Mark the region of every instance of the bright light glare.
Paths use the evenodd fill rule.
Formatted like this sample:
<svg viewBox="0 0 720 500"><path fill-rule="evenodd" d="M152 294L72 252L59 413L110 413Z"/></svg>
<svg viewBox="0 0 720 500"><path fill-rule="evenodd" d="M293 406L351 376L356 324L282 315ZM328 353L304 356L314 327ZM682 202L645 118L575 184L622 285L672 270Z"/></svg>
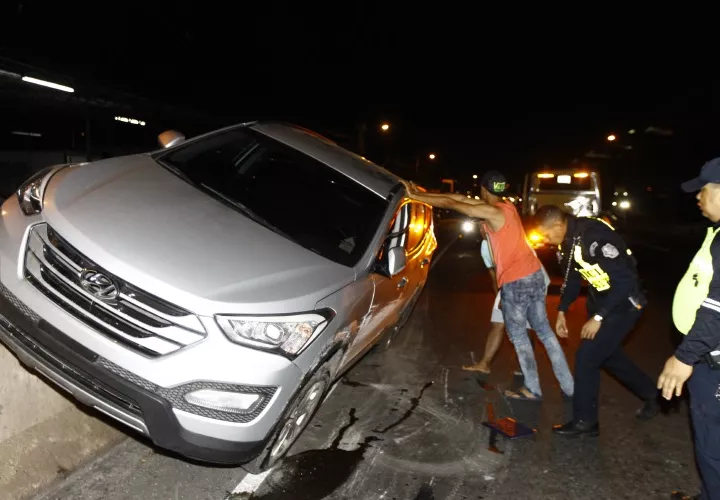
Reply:
<svg viewBox="0 0 720 500"><path fill-rule="evenodd" d="M147 122L143 121L120 116L116 116L115 119L117 121L128 123L136 125L145 126Z"/></svg>
<svg viewBox="0 0 720 500"><path fill-rule="evenodd" d="M386 123L384 123L381 125L381 129L384 131L388 131L390 127L390 125Z"/></svg>
<svg viewBox="0 0 720 500"><path fill-rule="evenodd" d="M536 176L539 178L554 178L555 176L554 174L550 173L541 173Z"/></svg>
<svg viewBox="0 0 720 500"><path fill-rule="evenodd" d="M469 221L464 221L462 225L462 231L466 233L471 233L474 229L474 223Z"/></svg>
<svg viewBox="0 0 720 500"><path fill-rule="evenodd" d="M629 209L630 207L630 202L626 200L620 201L619 208L624 209Z"/></svg>
<svg viewBox="0 0 720 500"><path fill-rule="evenodd" d="M472 179L477 179L478 178L478 174L477 176L476 174L472 176L474 178Z"/></svg>
<svg viewBox="0 0 720 500"><path fill-rule="evenodd" d="M30 77L25 76L21 79L28 83L32 83L38 85L66 92L73 93L74 89L70 87L51 82L46 81Z"/></svg>
<svg viewBox="0 0 720 500"><path fill-rule="evenodd" d="M429 158L430 160L434 160L436 157L437 156L433 153L431 153L430 155L429 153Z"/></svg>
<svg viewBox="0 0 720 500"><path fill-rule="evenodd" d="M586 172L581 172L579 173L575 173L574 176L576 178L586 178L590 175Z"/></svg>
<svg viewBox="0 0 720 500"><path fill-rule="evenodd" d="M607 140L612 142L612 141L616 140L616 136L612 134L607 137Z"/></svg>

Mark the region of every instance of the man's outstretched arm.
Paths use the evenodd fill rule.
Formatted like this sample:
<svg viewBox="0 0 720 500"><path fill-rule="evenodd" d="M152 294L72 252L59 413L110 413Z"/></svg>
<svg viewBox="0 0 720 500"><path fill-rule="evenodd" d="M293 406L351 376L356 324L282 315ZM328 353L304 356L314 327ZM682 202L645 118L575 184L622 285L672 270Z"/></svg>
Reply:
<svg viewBox="0 0 720 500"><path fill-rule="evenodd" d="M425 203L435 207L453 210L473 218L486 219L494 231L498 230L504 225L505 219L504 215L500 209L488 204L481 200L469 199L462 195L458 194L448 194L426 193L420 192L414 189L409 183L405 183L407 194L411 199Z"/></svg>

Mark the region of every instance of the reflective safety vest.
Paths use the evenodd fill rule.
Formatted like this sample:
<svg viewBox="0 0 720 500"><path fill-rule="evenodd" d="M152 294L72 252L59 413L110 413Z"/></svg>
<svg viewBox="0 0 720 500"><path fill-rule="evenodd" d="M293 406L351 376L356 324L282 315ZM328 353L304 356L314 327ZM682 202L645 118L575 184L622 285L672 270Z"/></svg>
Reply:
<svg viewBox="0 0 720 500"><path fill-rule="evenodd" d="M580 245L576 245L574 248L573 253L574 260L581 266L578 271L585 280L598 291L605 291L611 288L609 275L597 264L592 265L585 261L582 256L582 249Z"/></svg>
<svg viewBox="0 0 720 500"><path fill-rule="evenodd" d="M709 292L709 288L713 275L713 267L711 247L713 241L720 229L708 228L706 237L700 249L691 262L687 271L678 284L674 297L672 309L673 321L677 329L685 335L689 332L695 322L696 314Z"/></svg>

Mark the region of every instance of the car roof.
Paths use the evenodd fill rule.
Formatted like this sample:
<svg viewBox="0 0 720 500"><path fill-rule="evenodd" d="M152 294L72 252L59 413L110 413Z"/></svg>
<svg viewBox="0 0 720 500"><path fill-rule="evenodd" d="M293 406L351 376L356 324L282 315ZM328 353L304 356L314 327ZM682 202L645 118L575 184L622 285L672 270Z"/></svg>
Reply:
<svg viewBox="0 0 720 500"><path fill-rule="evenodd" d="M245 125L254 130L285 144L319 161L359 183L383 198L390 196L399 183L400 178L391 172L360 156L342 147L331 140L305 128L291 124L276 122L266 122L260 121Z"/></svg>

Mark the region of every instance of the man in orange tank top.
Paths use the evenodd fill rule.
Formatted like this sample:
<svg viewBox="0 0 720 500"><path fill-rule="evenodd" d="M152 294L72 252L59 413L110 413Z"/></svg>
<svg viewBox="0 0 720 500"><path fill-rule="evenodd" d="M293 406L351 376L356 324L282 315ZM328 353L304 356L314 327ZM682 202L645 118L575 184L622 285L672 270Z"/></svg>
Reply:
<svg viewBox="0 0 720 500"><path fill-rule="evenodd" d="M545 284L542 265L528 243L520 217L514 205L502 200L507 188L505 177L497 171L489 171L483 176L481 186L481 200L470 199L460 194L435 194L419 192L411 183L404 182L410 198L440 208L450 209L474 218L482 219L495 257L497 284L501 294L503 315L505 319L507 333L516 351L524 378L524 386L516 391L505 391L506 396L516 399L540 400L542 396L535 357L526 328L527 321L545 347L561 389L566 397L572 397L574 392L574 381L561 346L548 321L545 297Z"/></svg>

